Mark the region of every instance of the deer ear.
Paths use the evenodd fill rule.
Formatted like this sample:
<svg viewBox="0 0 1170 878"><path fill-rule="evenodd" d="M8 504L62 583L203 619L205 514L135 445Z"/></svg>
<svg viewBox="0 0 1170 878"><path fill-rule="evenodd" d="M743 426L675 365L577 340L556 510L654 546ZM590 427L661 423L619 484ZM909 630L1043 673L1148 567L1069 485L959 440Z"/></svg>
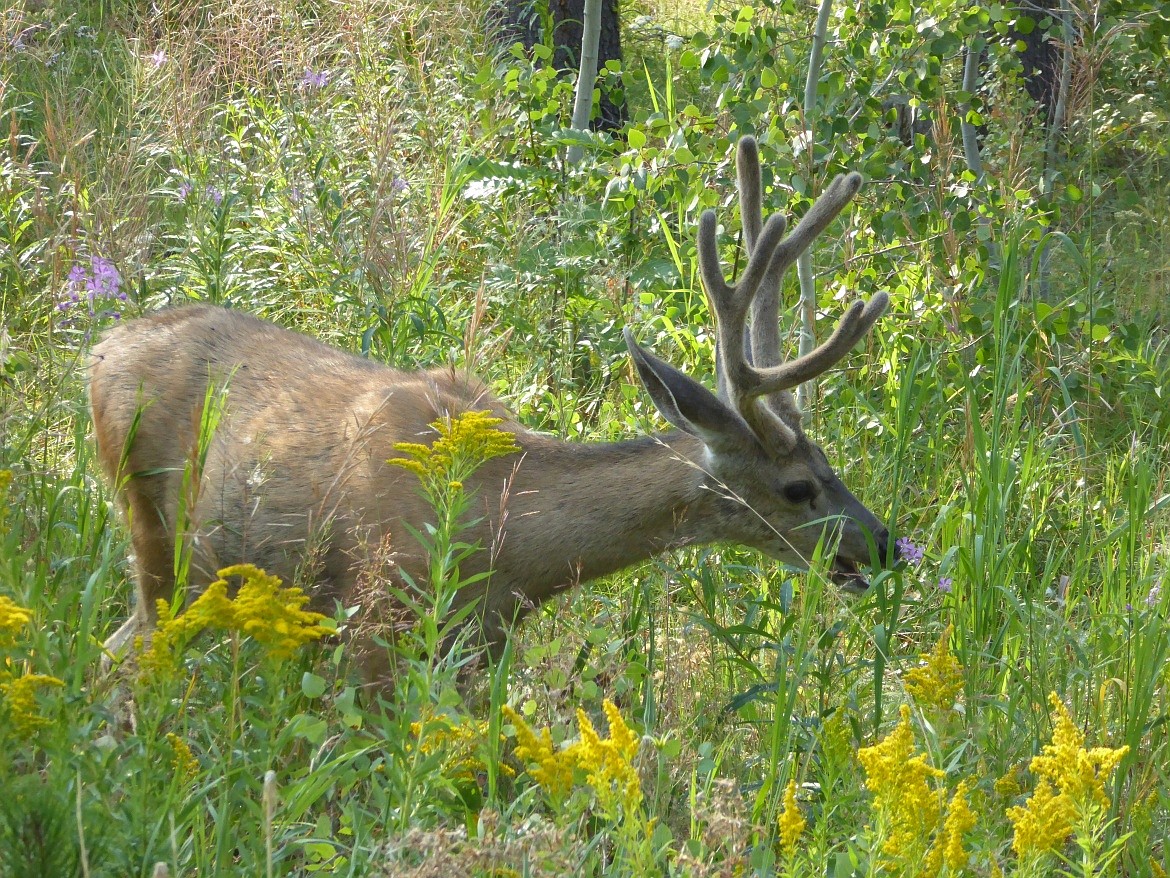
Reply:
<svg viewBox="0 0 1170 878"><path fill-rule="evenodd" d="M662 416L675 427L700 439L713 451L741 449L746 445L758 446L759 442L742 417L701 384L640 346L634 339L632 331L627 327L623 332L642 383Z"/></svg>

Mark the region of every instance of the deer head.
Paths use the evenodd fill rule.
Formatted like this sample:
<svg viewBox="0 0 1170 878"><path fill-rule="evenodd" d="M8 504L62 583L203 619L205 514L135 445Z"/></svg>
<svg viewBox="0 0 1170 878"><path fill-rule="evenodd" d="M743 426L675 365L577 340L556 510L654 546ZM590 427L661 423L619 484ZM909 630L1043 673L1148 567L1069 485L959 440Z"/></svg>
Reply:
<svg viewBox="0 0 1170 878"><path fill-rule="evenodd" d="M718 395L640 346L627 327L625 335L640 378L657 408L670 424L703 442L704 458L699 464L710 477L710 488L727 499L719 525L719 538L746 543L782 561L804 568L826 532L837 544L832 578L849 590L863 590L869 584L858 568L874 559L887 560L888 530L842 483L819 446L806 437L791 389L822 374L843 358L870 329L888 306L888 295L879 292L867 302L853 302L828 340L804 356L784 362L780 348L779 315L781 281L786 270L852 199L863 182L857 172L837 177L787 237L784 217L772 214L764 223L761 210L761 178L757 144L751 136L741 139L737 159L739 197L748 263L738 283L728 283L719 264L715 213L709 209L701 216L698 237L699 266L710 307L717 320L716 368Z"/></svg>

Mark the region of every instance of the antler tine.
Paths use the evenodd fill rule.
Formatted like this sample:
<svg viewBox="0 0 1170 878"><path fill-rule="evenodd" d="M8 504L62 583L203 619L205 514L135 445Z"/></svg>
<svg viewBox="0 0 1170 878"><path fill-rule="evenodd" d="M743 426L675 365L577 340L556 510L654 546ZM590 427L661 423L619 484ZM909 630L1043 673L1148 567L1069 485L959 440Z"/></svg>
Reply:
<svg viewBox="0 0 1170 878"><path fill-rule="evenodd" d="M751 365L762 369L779 368L783 363L780 345L779 314L780 308L780 292L783 275L804 250L825 230L859 190L862 180L858 173L837 176L793 230L775 249L759 290L751 305ZM748 397L758 395L754 389L745 388Z"/></svg>
<svg viewBox="0 0 1170 878"><path fill-rule="evenodd" d="M862 179L860 173L854 172L837 176L817 200L785 240L775 249L769 269L781 275L832 222L852 199L861 187Z"/></svg>
<svg viewBox="0 0 1170 878"><path fill-rule="evenodd" d="M747 363L763 366L774 366L780 363L779 308L779 277L770 272L766 272L761 284L750 300L751 325L744 328ZM752 136L746 136L740 139L737 155L737 177L741 218L746 252L750 257L758 251L757 243L763 223L762 212L762 180L757 142Z"/></svg>
<svg viewBox="0 0 1170 878"><path fill-rule="evenodd" d="M782 237L785 229L784 219L777 215L769 217L758 237L755 249L738 283L734 285L728 284L720 266L716 233L717 219L713 211L707 209L700 218L697 245L700 270L709 302L717 323L717 375L721 397L731 402L742 393L739 377L746 362L744 329L753 296L767 270L770 256Z"/></svg>
<svg viewBox="0 0 1170 878"><path fill-rule="evenodd" d="M772 368L758 369L747 367L753 381L743 391L744 398L763 396L792 388L822 374L847 355L854 346L872 327L888 306L889 298L885 292L879 292L867 302L855 301L847 311L830 337L814 350L803 356Z"/></svg>
<svg viewBox="0 0 1170 878"><path fill-rule="evenodd" d="M746 251L749 255L755 251L755 244L759 236L763 221L762 216L762 184L757 142L754 137L746 136L740 139L737 155L737 177L742 227L743 226Z"/></svg>

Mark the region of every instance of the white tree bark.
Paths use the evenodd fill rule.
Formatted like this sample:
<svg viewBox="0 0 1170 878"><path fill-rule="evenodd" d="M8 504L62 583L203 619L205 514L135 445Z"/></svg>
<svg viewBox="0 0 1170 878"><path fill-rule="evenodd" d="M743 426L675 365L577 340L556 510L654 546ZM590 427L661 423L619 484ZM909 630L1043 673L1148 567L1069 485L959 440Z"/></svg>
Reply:
<svg viewBox="0 0 1170 878"><path fill-rule="evenodd" d="M580 66L571 125L574 130L588 132L593 100L593 90L596 83L598 66L598 52L601 22L601 0L585 0L580 59ZM583 147L574 144L569 146L566 158L568 163L575 164L583 159Z"/></svg>
<svg viewBox="0 0 1170 878"><path fill-rule="evenodd" d="M811 156L814 145L817 92L832 0L821 0L811 47L804 99L804 112L807 146ZM797 271L800 288L800 319L799 354L803 355L812 351L816 345L815 323L817 299L811 247L797 259ZM796 396L798 404L803 407L815 389L812 381L798 386Z"/></svg>

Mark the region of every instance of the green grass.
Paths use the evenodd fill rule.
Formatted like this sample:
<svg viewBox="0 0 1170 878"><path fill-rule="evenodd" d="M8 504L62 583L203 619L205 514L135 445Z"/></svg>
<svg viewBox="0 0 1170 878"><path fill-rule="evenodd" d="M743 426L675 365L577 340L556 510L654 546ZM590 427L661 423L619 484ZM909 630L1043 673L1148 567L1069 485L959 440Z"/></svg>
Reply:
<svg viewBox="0 0 1170 878"><path fill-rule="evenodd" d="M105 327L166 304L201 299L243 308L399 368L468 361L528 425L571 439L627 437L655 425L620 338L628 323L670 360L709 377L714 355L692 240L700 209L718 207L729 265L736 245L728 132L746 101L717 107L698 71L653 41L636 42L627 65L637 146L600 142L582 171L559 168L555 124L568 108L569 89L483 37L481 5L416 3L234 4L5 4L5 35L27 34L0 62L0 351L0 470L13 473L0 501L0 593L32 615L7 642L0 615L0 687L27 673L58 678L37 693L38 728L26 730L9 688L0 697L0 878L41 875L180 875L919 874L933 827L900 859L882 846L900 826L867 782L856 751L885 739L911 704L915 746L944 775L928 782L943 806L965 778L977 821L965 837L966 862L947 874L1162 874L1170 801L1167 683L1170 655L1170 360L1163 318L1165 193L1154 156L1140 209L1132 203L1134 155L1104 197L1071 206L1046 301L1035 297L1037 243L1047 221L1024 196L999 202L991 218L1000 261L988 267L972 226L950 224L951 201L887 235L917 177L893 161L816 252L824 312L839 314L838 290L890 291L894 306L862 350L822 382L807 423L851 488L926 552L921 563L881 573L859 600L736 546L681 551L577 590L531 615L497 665L460 684L464 648L439 655L457 571L416 608L420 623L397 645L399 686L384 703L363 695L345 647L328 643L275 663L248 637L194 639L176 676L101 670L101 644L130 613L129 539L96 463L83 390L86 350ZM1130 748L1060 859L1017 857L1008 815L1037 785L1027 766L1054 732L1049 693L1057 692L1091 747ZM572 792L554 802L515 752L516 728L500 714L505 703L560 745L578 739L580 708L607 741L607 698L637 733L641 805L616 805L580 763ZM962 677L954 708L915 701L904 682L945 632ZM70 305L70 271L95 269L95 257L115 264L128 300ZM807 825L793 853L779 847L777 821L790 780ZM1064 169L1070 179L1110 179L1106 145ZM987 146L1013 156L1009 122L993 120ZM778 209L793 165L775 146ZM1154 93L1146 127L1165 126L1167 108ZM325 86L303 83L306 70L329 72ZM437 545L458 544L458 515ZM1136 241L1135 210L1154 224Z"/></svg>

